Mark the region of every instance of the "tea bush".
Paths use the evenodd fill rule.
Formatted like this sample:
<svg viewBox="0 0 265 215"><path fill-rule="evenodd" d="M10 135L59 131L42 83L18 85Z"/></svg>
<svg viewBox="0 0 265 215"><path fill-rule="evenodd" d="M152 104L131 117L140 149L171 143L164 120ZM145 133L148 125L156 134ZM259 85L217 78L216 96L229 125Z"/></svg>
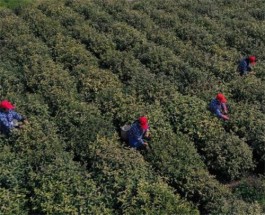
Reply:
<svg viewBox="0 0 265 215"><path fill-rule="evenodd" d="M91 154L92 161L91 166L92 172L97 182L101 185L102 193L109 198L108 203L118 212L123 214L146 213L172 213L197 214L198 211L174 194L173 190L164 183L162 179L153 174L152 168L146 163L141 155L135 150L121 147L115 138L107 139L99 138L92 147Z"/></svg>
<svg viewBox="0 0 265 215"><path fill-rule="evenodd" d="M248 202L252 202L256 201L260 203L263 209L264 212L265 210L265 198L264 191L265 187L264 180L264 176L259 176L261 177L252 177L241 180L239 184L233 188L233 193L234 191L235 195L240 197L246 201Z"/></svg>

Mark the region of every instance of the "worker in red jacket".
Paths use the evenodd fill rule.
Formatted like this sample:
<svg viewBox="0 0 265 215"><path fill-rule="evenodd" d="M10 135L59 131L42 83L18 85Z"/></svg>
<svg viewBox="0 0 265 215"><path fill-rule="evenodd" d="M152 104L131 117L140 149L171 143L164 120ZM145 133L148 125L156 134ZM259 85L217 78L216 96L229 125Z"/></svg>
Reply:
<svg viewBox="0 0 265 215"><path fill-rule="evenodd" d="M227 100L223 94L222 93L218 93L216 97L217 98L212 99L211 103L210 104L210 108L211 112L215 114L217 117L222 119L227 120L230 118L227 116L228 112L227 105L226 107Z"/></svg>

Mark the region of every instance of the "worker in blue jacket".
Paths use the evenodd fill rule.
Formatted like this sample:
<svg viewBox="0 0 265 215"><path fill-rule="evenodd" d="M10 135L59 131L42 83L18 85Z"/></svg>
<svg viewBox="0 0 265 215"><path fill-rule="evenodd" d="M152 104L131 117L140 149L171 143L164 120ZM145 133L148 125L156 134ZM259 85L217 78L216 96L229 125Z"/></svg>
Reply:
<svg viewBox="0 0 265 215"><path fill-rule="evenodd" d="M229 118L227 115L228 111L227 106L226 107L227 100L223 94L222 93L218 93L216 97L217 98L212 99L211 103L210 104L210 109L212 113L213 113L219 118L226 120L230 119Z"/></svg>
<svg viewBox="0 0 265 215"><path fill-rule="evenodd" d="M23 124L27 123L27 119L22 116L18 113L14 111L14 107L15 108L9 101L5 100L4 99L1 103L0 101L0 133L7 135L10 134L11 130L14 128L22 128L23 125L16 125L13 120L17 120L19 122L23 122Z"/></svg>
<svg viewBox="0 0 265 215"><path fill-rule="evenodd" d="M145 140L144 142L144 137L148 137L149 135L149 128L148 121L147 117L143 116L142 117L138 117L140 118L132 124L130 129L128 133L129 145L134 148L139 149L145 149L148 145L148 144Z"/></svg>
<svg viewBox="0 0 265 215"><path fill-rule="evenodd" d="M242 59L239 64L238 66L238 70L241 76L245 75L251 72L253 73L252 65L253 67L256 63L256 57L254 56L249 56L247 57Z"/></svg>

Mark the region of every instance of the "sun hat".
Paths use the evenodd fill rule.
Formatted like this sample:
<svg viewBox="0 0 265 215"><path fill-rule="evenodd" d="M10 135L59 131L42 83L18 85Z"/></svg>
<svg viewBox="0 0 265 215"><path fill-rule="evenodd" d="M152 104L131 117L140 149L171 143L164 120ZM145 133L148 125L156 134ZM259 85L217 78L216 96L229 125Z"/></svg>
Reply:
<svg viewBox="0 0 265 215"><path fill-rule="evenodd" d="M140 117L139 116L139 120L138 118L141 128L145 130L149 127L148 122L148 121L147 117L144 116Z"/></svg>
<svg viewBox="0 0 265 215"><path fill-rule="evenodd" d="M3 100L0 104L0 108L6 109L10 110L16 108L7 100Z"/></svg>

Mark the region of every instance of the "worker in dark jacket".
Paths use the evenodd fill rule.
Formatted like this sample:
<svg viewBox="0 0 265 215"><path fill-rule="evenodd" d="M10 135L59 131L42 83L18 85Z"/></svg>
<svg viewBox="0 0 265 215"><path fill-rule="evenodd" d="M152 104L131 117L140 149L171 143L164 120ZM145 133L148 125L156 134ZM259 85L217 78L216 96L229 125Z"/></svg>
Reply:
<svg viewBox="0 0 265 215"><path fill-rule="evenodd" d="M148 121L147 117L143 116L142 117L138 117L140 118L132 124L130 129L128 133L129 145L134 148L139 149L143 149L147 147L148 145L148 144L145 140L144 142L144 137L148 137L149 135L149 128Z"/></svg>
<svg viewBox="0 0 265 215"><path fill-rule="evenodd" d="M226 104L227 103L227 99L225 97L222 93L218 93L216 97L217 98L212 99L211 103L210 104L210 108L211 112L212 112L219 118L226 120L230 119L229 118L227 115L228 112Z"/></svg>
<svg viewBox="0 0 265 215"><path fill-rule="evenodd" d="M14 110L15 107L8 101L6 100L2 100L4 101L0 102L0 133L2 133L6 135L10 134L11 130L14 128L22 128L22 125L16 125L14 121L15 120L17 120L19 122L23 122L23 124L27 123L27 119L22 116L16 112Z"/></svg>
<svg viewBox="0 0 265 215"><path fill-rule="evenodd" d="M241 76L245 75L251 72L253 73L252 65L253 67L256 63L256 57L254 56L248 56L250 57L243 58L240 62L238 66L238 70Z"/></svg>

